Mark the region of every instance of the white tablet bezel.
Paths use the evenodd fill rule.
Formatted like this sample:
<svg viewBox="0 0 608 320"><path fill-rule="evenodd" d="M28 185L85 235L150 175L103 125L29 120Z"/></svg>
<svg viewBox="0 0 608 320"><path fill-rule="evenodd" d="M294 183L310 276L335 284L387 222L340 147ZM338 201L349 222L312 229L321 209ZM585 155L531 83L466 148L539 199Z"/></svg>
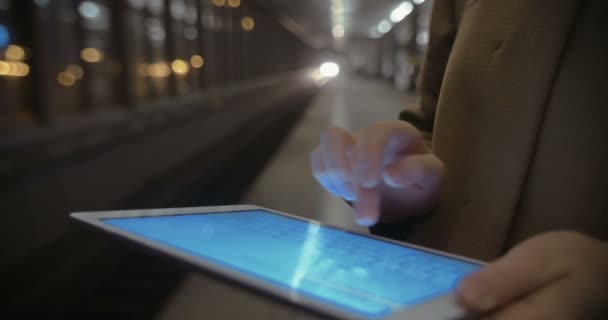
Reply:
<svg viewBox="0 0 608 320"><path fill-rule="evenodd" d="M225 206L133 210L115 211L80 212L71 213L70 217L74 220L96 228L108 233L134 242L145 247L155 250L173 258L183 261L195 267L233 281L281 300L286 301L314 312L337 319L348 320L357 320L365 318L300 294L295 291L272 284L267 281L244 274L238 271L228 269L210 261L206 261L168 246L119 229L101 221L102 219L197 214L258 210L267 211L299 220L314 223L368 237L467 262L484 265L484 262L406 243L396 241L372 235L348 230L332 225L274 210L253 205L233 205ZM457 305L453 294L447 294L412 307L397 310L380 319L385 320L391 320L428 319L433 320L456 319L465 315L464 310Z"/></svg>

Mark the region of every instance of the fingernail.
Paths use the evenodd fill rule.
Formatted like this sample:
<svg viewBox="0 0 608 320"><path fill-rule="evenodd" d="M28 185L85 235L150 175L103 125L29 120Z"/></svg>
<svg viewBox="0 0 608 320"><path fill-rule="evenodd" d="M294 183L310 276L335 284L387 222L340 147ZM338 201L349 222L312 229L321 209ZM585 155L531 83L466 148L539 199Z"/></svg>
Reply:
<svg viewBox="0 0 608 320"><path fill-rule="evenodd" d="M389 186L395 188L401 187L401 183L400 185L397 180L393 176L391 172L387 171L386 171L382 174L384 182Z"/></svg>
<svg viewBox="0 0 608 320"><path fill-rule="evenodd" d="M374 219L370 217L357 217L356 220L357 224L358 224L365 227L370 227L376 224L377 221Z"/></svg>
<svg viewBox="0 0 608 320"><path fill-rule="evenodd" d="M340 192L336 187L336 186L329 182L328 181L326 188L329 192L336 196L341 197L341 193Z"/></svg>
<svg viewBox="0 0 608 320"><path fill-rule="evenodd" d="M345 182L344 185L344 196L343 198L349 201L354 201L355 199L355 189L353 184L349 182Z"/></svg>
<svg viewBox="0 0 608 320"><path fill-rule="evenodd" d="M343 194L342 198L347 201L352 202L356 200L354 196L350 194Z"/></svg>
<svg viewBox="0 0 608 320"><path fill-rule="evenodd" d="M377 186L378 185L378 181L369 173L368 166L363 163L359 165L357 173L357 182L361 187L366 188L373 188Z"/></svg>
<svg viewBox="0 0 608 320"><path fill-rule="evenodd" d="M343 192L341 196L343 199L350 202L355 201L355 196L347 192Z"/></svg>
<svg viewBox="0 0 608 320"><path fill-rule="evenodd" d="M378 191L373 189L357 188L356 192L356 196L357 200L355 203L355 219L357 223L363 226L370 226L376 224L379 218L380 202L380 195Z"/></svg>

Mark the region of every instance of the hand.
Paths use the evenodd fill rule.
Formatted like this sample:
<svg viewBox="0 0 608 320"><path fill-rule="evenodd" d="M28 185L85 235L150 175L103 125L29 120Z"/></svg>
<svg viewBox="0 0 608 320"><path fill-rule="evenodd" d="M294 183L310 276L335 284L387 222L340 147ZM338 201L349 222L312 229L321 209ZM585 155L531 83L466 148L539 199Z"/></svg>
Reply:
<svg viewBox="0 0 608 320"><path fill-rule="evenodd" d="M392 121L374 124L356 136L344 129L335 127L328 128L321 137L321 142L311 154L311 163L313 175L325 189L337 196L354 203L356 220L360 225L371 226L381 220L385 222L396 222L405 218L427 212L435 206L444 174L444 167L441 161L426 148L418 130L408 123L401 121Z"/></svg>
<svg viewBox="0 0 608 320"><path fill-rule="evenodd" d="M457 297L462 305L474 312L488 312L487 319L505 320L568 319L582 319L587 320L608 318L608 244L596 240L573 232L553 232L534 237L511 250L507 255L463 280L457 290Z"/></svg>

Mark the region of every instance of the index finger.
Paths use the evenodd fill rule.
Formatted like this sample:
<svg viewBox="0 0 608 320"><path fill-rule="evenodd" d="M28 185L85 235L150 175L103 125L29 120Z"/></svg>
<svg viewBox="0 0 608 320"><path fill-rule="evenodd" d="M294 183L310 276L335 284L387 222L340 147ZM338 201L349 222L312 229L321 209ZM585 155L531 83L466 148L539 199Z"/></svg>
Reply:
<svg viewBox="0 0 608 320"><path fill-rule="evenodd" d="M352 168L348 154L352 149L355 142L351 134L345 129L334 126L329 126L321 136L321 144L326 150L324 159L331 172L335 175L336 180L352 182Z"/></svg>
<svg viewBox="0 0 608 320"><path fill-rule="evenodd" d="M396 161L399 156L409 151L419 152L422 147L422 140L420 132L410 124L402 121L392 121L375 124L369 127L364 131L357 146L356 153L356 165L354 169L357 183L360 187L367 188L374 188L380 183L383 167L386 165Z"/></svg>

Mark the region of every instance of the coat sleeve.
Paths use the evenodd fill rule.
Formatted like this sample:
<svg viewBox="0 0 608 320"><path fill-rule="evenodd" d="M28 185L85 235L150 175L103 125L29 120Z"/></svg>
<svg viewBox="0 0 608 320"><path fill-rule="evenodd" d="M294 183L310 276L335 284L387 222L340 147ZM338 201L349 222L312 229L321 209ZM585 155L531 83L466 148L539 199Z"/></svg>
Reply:
<svg viewBox="0 0 608 320"><path fill-rule="evenodd" d="M400 119L411 123L424 133L423 134L430 144L433 124L444 74L460 22L464 1L452 0L436 0L433 7L430 29L429 42L420 79L420 110L416 111L407 110L400 113ZM369 229L372 234L403 241L416 223L417 218L412 218L400 223L379 224Z"/></svg>
<svg viewBox="0 0 608 320"><path fill-rule="evenodd" d="M429 32L429 41L419 81L419 92L420 98L418 110L404 110L400 115L400 119L411 123L423 132L431 133L444 74L456 35L460 21L464 5L464 0L436 0L433 5L430 29Z"/></svg>

